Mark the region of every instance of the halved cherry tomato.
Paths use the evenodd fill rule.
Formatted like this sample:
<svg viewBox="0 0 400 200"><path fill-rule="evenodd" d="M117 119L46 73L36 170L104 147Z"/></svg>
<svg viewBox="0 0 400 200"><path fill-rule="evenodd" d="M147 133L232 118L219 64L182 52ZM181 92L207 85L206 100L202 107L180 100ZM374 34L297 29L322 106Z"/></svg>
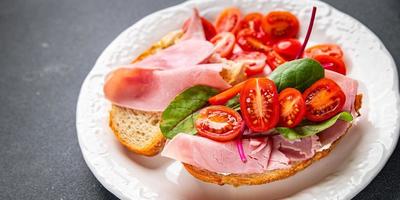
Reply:
<svg viewBox="0 0 400 200"><path fill-rule="evenodd" d="M344 62L339 58L334 57L325 55L318 55L313 58L316 60L326 69L340 73L344 75L346 75L346 68Z"/></svg>
<svg viewBox="0 0 400 200"><path fill-rule="evenodd" d="M207 40L209 40L214 37L217 33L215 28L213 24L203 17L201 17L201 21L203 29L204 29L204 33ZM190 20L190 18L184 22L182 29L184 33L185 32L186 32L188 28Z"/></svg>
<svg viewBox="0 0 400 200"><path fill-rule="evenodd" d="M250 76L262 73L266 64L267 56L263 53L254 51L252 52L243 52L236 54L232 57L231 56L231 60L242 63L245 65L245 72L247 76Z"/></svg>
<svg viewBox="0 0 400 200"><path fill-rule="evenodd" d="M263 40L265 40L253 30L248 28L240 30L237 34L237 43L243 50L248 51L268 51L270 48L264 44Z"/></svg>
<svg viewBox="0 0 400 200"><path fill-rule="evenodd" d="M268 36L273 39L292 38L296 37L299 31L299 22L297 18L292 13L285 11L273 11L269 13L263 18L262 25L262 27L264 31L267 35Z"/></svg>
<svg viewBox="0 0 400 200"><path fill-rule="evenodd" d="M341 111L343 107L346 100L346 97L340 86L336 84L333 80L326 78L322 78L316 82L310 87L304 91L303 96L306 106L306 118L311 121L318 122L326 120L332 117Z"/></svg>
<svg viewBox="0 0 400 200"><path fill-rule="evenodd" d="M335 44L320 44L318 45L317 45L307 48L304 53L304 57L314 58L315 56L320 55L326 55L338 58L342 58L343 56L343 52L339 46Z"/></svg>
<svg viewBox="0 0 400 200"><path fill-rule="evenodd" d="M244 84L244 82L241 82L222 92L212 97L208 100L210 104L215 105L223 105L229 101L229 100L235 96L241 91Z"/></svg>
<svg viewBox="0 0 400 200"><path fill-rule="evenodd" d="M240 94L240 104L241 112L245 121L247 125L252 131L257 132L263 132L275 127L279 120L279 103L277 89L273 81L266 78L255 78L247 80Z"/></svg>
<svg viewBox="0 0 400 200"><path fill-rule="evenodd" d="M229 32L236 33L240 27L241 15L241 13L239 9L235 7L231 7L224 10L220 13L215 22L215 25L217 32Z"/></svg>
<svg viewBox="0 0 400 200"><path fill-rule="evenodd" d="M220 54L220 56L225 58L230 56L232 52L235 45L235 37L232 33L228 32L223 32L219 33L209 41L215 45L215 52L219 54Z"/></svg>
<svg viewBox="0 0 400 200"><path fill-rule="evenodd" d="M271 69L272 70L273 70L279 66L280 65L286 62L287 61L278 54L278 53L273 50L272 50L267 53L267 63Z"/></svg>
<svg viewBox="0 0 400 200"><path fill-rule="evenodd" d="M206 137L213 140L223 142L232 140L238 136L243 128L244 124L242 118L239 113L232 109L225 106L210 106L201 110L195 123L195 125L199 135Z"/></svg>
<svg viewBox="0 0 400 200"><path fill-rule="evenodd" d="M241 27L239 28L243 29L248 28L253 30L257 32L262 32L262 28L261 28L263 16L262 14L255 12L247 14L244 18L243 18L241 22Z"/></svg>
<svg viewBox="0 0 400 200"><path fill-rule="evenodd" d="M274 44L273 48L277 53L283 57L288 60L292 60L295 59L297 55L300 51L302 46L300 42L296 39L292 38L285 38L287 39L283 39Z"/></svg>
<svg viewBox="0 0 400 200"><path fill-rule="evenodd" d="M292 128L296 126L301 122L305 115L306 111L305 101L304 100L301 93L296 89L292 88L287 88L283 90L282 90L280 94L279 93L280 113L280 120L279 124L282 126Z"/></svg>

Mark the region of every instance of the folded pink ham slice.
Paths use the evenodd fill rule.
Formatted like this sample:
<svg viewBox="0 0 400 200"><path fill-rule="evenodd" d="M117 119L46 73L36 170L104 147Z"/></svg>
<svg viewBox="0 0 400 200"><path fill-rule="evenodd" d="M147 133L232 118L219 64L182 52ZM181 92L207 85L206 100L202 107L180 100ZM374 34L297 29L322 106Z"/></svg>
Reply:
<svg viewBox="0 0 400 200"><path fill-rule="evenodd" d="M167 70L152 70L140 68L128 69L130 68L120 68L116 70L108 77L104 88L104 92L107 98L115 104L125 107L148 111L163 111L174 97L185 89L195 85L207 85L215 88L226 89L231 86L219 75L222 69L222 64L203 64L201 65L188 66L184 68L179 68Z"/></svg>
<svg viewBox="0 0 400 200"><path fill-rule="evenodd" d="M161 51L142 60L129 66L129 68L133 68L137 67L150 69L165 70L175 68L179 68L183 67L192 66L200 63L208 58L214 51L214 47L211 43L204 40L191 39L189 40L181 41L174 45Z"/></svg>
<svg viewBox="0 0 400 200"><path fill-rule="evenodd" d="M184 35L183 34L182 40L194 39L205 40L206 40L205 35L202 24L198 9L194 8L192 17L189 18L189 23L188 28Z"/></svg>
<svg viewBox="0 0 400 200"><path fill-rule="evenodd" d="M305 138L299 139L300 140L291 141L287 140L280 135L277 135L272 137L274 142L274 146L276 147L292 162L300 161L308 159L314 156L317 150L320 149L321 145L319 141L319 139L316 135Z"/></svg>

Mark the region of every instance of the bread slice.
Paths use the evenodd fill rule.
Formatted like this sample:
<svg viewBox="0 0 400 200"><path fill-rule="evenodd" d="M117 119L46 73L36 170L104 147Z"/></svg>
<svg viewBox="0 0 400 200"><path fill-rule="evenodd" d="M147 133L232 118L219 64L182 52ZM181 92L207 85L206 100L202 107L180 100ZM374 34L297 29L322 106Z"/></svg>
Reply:
<svg viewBox="0 0 400 200"><path fill-rule="evenodd" d="M113 105L110 112L109 124L119 142L133 152L142 155L149 156L153 156L157 154L162 150L166 140L163 136L159 128L159 124L161 116L161 112L150 112L120 107L121 106ZM148 49L137 57L132 63L137 62L166 48L178 42L184 33L180 29L169 33L166 35L159 41L155 43ZM244 79L243 74L244 66L227 60L221 60L225 63L223 71L219 74L229 83L234 84Z"/></svg>
<svg viewBox="0 0 400 200"><path fill-rule="evenodd" d="M120 142L122 144L130 150L138 154L149 156L153 156L161 151L165 143L165 139L161 132L159 128L159 123L161 119L161 112L148 112L136 110L131 109L122 107L113 104L110 113L110 121L109 125L113 131L115 135Z"/></svg>
<svg viewBox="0 0 400 200"><path fill-rule="evenodd" d="M287 178L306 168L315 162L327 156L335 147L349 130L351 127L350 125L346 130L344 134L334 142L332 143L330 147L321 151L316 153L312 158L299 162L293 163L291 167L286 169L280 169L276 170L268 171L264 173L244 174L230 174L226 175L198 168L198 167L184 163L183 164L185 168L191 175L200 180L206 182L221 185L227 184L235 186L246 185L256 185L263 184ZM362 94L358 94L355 99L354 106L356 112L360 117L360 111L362 104Z"/></svg>

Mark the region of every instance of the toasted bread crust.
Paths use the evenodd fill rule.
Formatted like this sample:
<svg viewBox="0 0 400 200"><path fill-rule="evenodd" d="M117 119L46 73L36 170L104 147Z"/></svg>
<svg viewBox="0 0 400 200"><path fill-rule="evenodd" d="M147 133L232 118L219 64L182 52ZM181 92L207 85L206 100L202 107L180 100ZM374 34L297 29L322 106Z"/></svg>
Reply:
<svg viewBox="0 0 400 200"><path fill-rule="evenodd" d="M111 110L109 114L109 125L117 139L118 139L120 143L131 151L138 154L148 156L154 156L160 152L163 148L166 140L162 134L159 130L154 136L150 142L150 144L142 148L135 144L131 143L122 137L122 133L119 132L116 123L113 119L115 119L114 116L117 112L121 112L116 108L119 106L113 105ZM159 127L159 124L155 125ZM139 112L141 111L137 111L135 112Z"/></svg>

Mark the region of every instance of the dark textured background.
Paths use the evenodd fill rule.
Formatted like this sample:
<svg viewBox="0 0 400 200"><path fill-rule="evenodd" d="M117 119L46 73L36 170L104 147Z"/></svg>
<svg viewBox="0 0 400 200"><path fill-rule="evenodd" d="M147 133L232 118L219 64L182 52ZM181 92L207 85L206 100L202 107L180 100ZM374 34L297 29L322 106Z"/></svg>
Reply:
<svg viewBox="0 0 400 200"><path fill-rule="evenodd" d="M75 126L75 107L81 83L102 51L119 33L143 17L155 11L177 4L179 0L158 1L154 0L70 0L66 1L48 0L0 0L0 153L0 199L117 199L95 179L85 164L78 145ZM328 3L361 21L380 37L399 65L400 62L400 0L377 0L329 0ZM398 147L382 171L372 183L358 195L356 199L400 199L400 151Z"/></svg>

